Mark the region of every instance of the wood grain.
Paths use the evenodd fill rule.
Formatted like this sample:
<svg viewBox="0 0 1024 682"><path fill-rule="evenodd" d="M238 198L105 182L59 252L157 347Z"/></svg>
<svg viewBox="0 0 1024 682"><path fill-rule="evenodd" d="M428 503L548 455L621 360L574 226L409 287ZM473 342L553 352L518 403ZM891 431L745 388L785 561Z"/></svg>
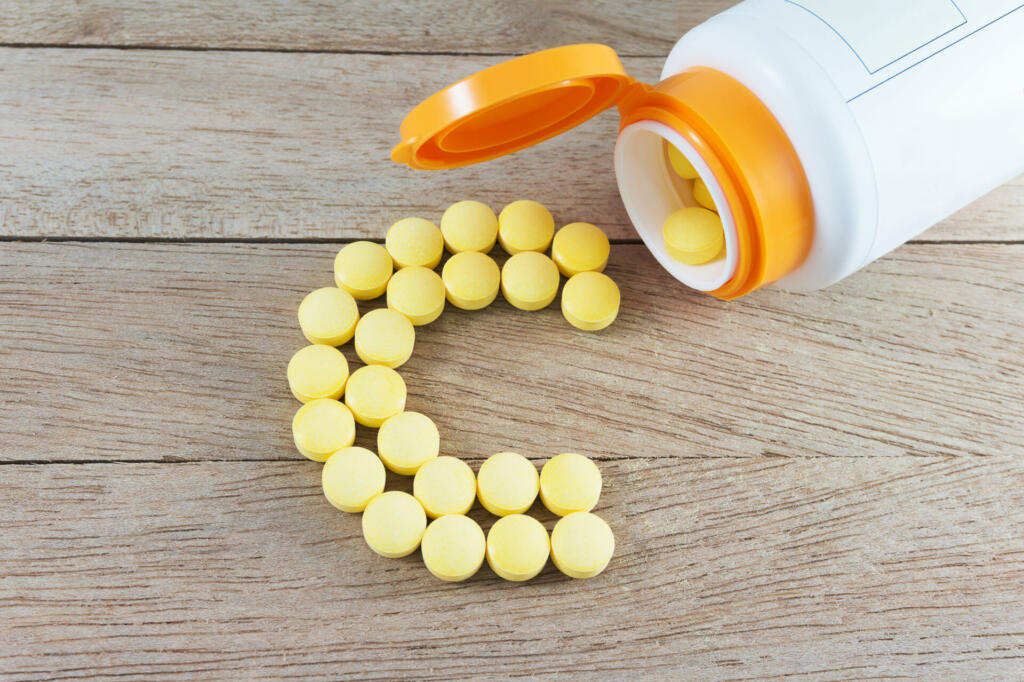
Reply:
<svg viewBox="0 0 1024 682"><path fill-rule="evenodd" d="M159 9L142 0L81 0L71 3L58 0L4 0L0 5L0 44L27 44L112 46L141 46L284 50L515 54L578 42L608 43L623 54L665 57L677 39L694 25L734 4L734 0L645 1L641 0L571 0L554 3L537 0L503 0L480 2L469 0L419 0L412 2L293 0L269 0L230 2L223 0L187 0Z"/></svg>
<svg viewBox="0 0 1024 682"><path fill-rule="evenodd" d="M604 457L874 457L1019 454L1024 451L1024 392L1019 334L1024 322L1024 245L914 245L907 246L837 286L811 295L766 290L730 304L690 291L669 278L641 245L616 245L608 271L623 289L623 306L618 322L601 334L574 331L555 307L529 315L500 301L479 314L449 309L438 322L419 330L414 358L401 369L410 389L409 406L436 418L449 453L474 459L506 448L539 454L585 447ZM0 252L0 432L5 433L0 459L11 461L294 459L289 423L297 404L286 388L283 371L290 355L304 344L294 316L300 299L313 288L330 284L334 244L196 244L6 243Z"/></svg>
<svg viewBox="0 0 1024 682"><path fill-rule="evenodd" d="M417 172L389 161L389 150L398 140L398 125L407 111L437 88L495 62L492 57L89 50L0 49L0 236L146 238L380 238L391 221L413 214L437 220L446 206L465 197L482 200L497 208L528 196L549 205L560 223L582 220L599 224L615 239L637 239L619 199L611 161L618 118L609 112L569 133L506 159L448 172ZM933 241L1024 241L1024 179L1020 177L919 237ZM626 59L628 70L641 79L656 79L662 58Z"/></svg>
<svg viewBox="0 0 1024 682"><path fill-rule="evenodd" d="M665 459L635 454L601 462L607 485L598 508L617 533L617 554L602 577L573 582L549 567L530 584L505 584L486 568L465 584L446 584L429 577L417 554L397 561L374 556L360 537L359 518L336 511L324 501L318 487L319 466L305 461L283 462L5 466L0 512L3 578L0 582L0 668L10 679L159 678L446 679L538 677L649 679L1015 679L1024 667L1024 610L1019 595L1024 576L1024 465L1020 457L856 459ZM492 519L478 509L473 513L488 527Z"/></svg>

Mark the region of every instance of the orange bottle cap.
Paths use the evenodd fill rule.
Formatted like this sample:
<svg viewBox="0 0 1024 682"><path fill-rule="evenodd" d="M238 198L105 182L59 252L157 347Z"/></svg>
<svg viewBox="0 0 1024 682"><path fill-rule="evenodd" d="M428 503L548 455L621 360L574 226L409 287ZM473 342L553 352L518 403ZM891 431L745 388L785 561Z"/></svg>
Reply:
<svg viewBox="0 0 1024 682"><path fill-rule="evenodd" d="M529 54L495 65L455 83L424 100L404 118L400 130L402 141L391 152L392 160L420 170L448 169L486 161L527 148L572 128L615 105L626 89L635 82L625 71L616 53L608 45L580 44L564 46Z"/></svg>

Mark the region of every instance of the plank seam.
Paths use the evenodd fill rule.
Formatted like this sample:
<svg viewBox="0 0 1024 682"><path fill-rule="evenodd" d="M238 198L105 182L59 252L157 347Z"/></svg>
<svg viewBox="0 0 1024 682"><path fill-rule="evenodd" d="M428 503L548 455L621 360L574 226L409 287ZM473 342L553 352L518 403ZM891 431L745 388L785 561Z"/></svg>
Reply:
<svg viewBox="0 0 1024 682"><path fill-rule="evenodd" d="M345 244L357 241L368 241L383 244L385 239L374 237L332 238L278 237L269 238L251 237L192 237L174 238L170 237L66 236L0 235L0 243L14 242L37 243L51 242L56 243L117 243L134 244L138 243L151 244L282 244ZM914 239L905 243L910 244L951 245L1024 245L1024 240L984 239L942 239L938 240ZM611 238L610 243L620 245L639 245L644 243L638 238Z"/></svg>
<svg viewBox="0 0 1024 682"><path fill-rule="evenodd" d="M272 48L225 46L200 46L147 44L143 43L109 44L22 42L0 42L0 48L11 49L66 50L113 50L128 51L257 53L298 54L397 56L481 57L512 58L524 55L529 52L440 51L390 50L299 48ZM667 54L667 51L649 54L640 54L618 53L619 57L624 59L641 58L653 58L664 59Z"/></svg>

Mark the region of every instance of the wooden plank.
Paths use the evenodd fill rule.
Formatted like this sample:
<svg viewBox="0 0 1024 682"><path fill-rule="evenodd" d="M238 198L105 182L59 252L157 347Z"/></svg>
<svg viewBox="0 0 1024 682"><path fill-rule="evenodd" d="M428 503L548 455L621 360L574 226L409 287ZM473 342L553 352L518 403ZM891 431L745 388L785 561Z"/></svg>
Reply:
<svg viewBox="0 0 1024 682"><path fill-rule="evenodd" d="M409 406L437 419L448 452L472 458L504 449L540 453L586 447L608 457L884 457L906 455L992 455L1024 452L1024 391L1020 331L1024 323L1024 245L916 245L908 246L831 289L805 295L768 289L731 304L694 292L671 280L641 245L615 245L608 271L622 286L623 306L618 322L602 333L579 332L565 322L556 306L534 314L514 310L501 299L485 312L448 311L435 323L419 331L413 359L401 369L410 390ZM0 416L0 459L18 461L259 459L296 458L288 426L296 404L283 381L287 359L304 344L293 315L308 290L330 284L335 246L328 244L125 244L121 243L5 243L0 250ZM373 445L368 429L360 441Z"/></svg>
<svg viewBox="0 0 1024 682"><path fill-rule="evenodd" d="M0 235L61 237L74 236L132 238L380 238L391 221L415 214L437 220L448 203L472 197L497 207L526 196L549 204L560 223L583 220L602 225L616 239L637 239L620 201L611 162L618 118L609 112L571 132L507 159L449 172L417 172L390 162L388 155L403 115L437 87L495 62L491 57L405 56L91 50L0 50L0 145ZM1023 176L925 233L921 240L1024 240L1024 180ZM642 79L656 79L661 58L626 59L630 71Z"/></svg>
<svg viewBox="0 0 1024 682"><path fill-rule="evenodd" d="M751 680L802 676L812 678L1014 679L1024 667L1024 610L1019 595L1024 573L1024 466L1022 458L700 459L638 456L601 462L607 485L598 508L617 533L617 553L605 574L591 581L569 581L550 566L530 584L506 584L486 569L465 584L446 584L429 577L417 554L397 561L374 556L360 537L359 518L332 509L318 492L319 467L309 462L3 466L0 632L5 642L0 659L5 676L20 679L155 677L245 678L486 679L545 676ZM492 520L478 509L473 513L488 527ZM550 529L553 519L546 512L537 514Z"/></svg>
<svg viewBox="0 0 1024 682"><path fill-rule="evenodd" d="M174 3L173 11L155 11L152 5L141 0L86 0L70 3L53 0L7 0L0 16L0 44L28 44L112 46L142 46L290 50L508 54L528 52L570 43L595 42L608 44L624 54L664 57L681 35L696 24L734 4L734 0L702 0L646 2L642 0L572 0L556 3L505 0L481 3L468 0L419 0L415 2L386 2L358 0L337 3L314 0L265 0L242 3L219 0L189 0Z"/></svg>

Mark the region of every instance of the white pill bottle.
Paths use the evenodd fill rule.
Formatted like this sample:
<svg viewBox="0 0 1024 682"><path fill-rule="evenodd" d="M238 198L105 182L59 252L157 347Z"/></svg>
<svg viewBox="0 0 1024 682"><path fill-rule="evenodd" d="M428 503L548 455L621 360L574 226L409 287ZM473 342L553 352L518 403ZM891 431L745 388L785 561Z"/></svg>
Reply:
<svg viewBox="0 0 1024 682"><path fill-rule="evenodd" d="M479 72L433 95L410 112L401 125L402 142L392 151L392 159L419 169L451 168L496 158L550 138L615 105L622 116L614 157L619 190L633 225L660 263L684 284L729 300L773 282L794 291L825 287L858 270L1024 170L1024 3L1020 0L746 0L687 32L670 53L658 84L650 86L630 78L611 49L600 45L570 45L520 57ZM668 144L683 152L707 185L724 225L726 247L717 259L702 265L685 265L668 256L662 240L662 223L677 208L695 205L690 184L670 170Z"/></svg>

